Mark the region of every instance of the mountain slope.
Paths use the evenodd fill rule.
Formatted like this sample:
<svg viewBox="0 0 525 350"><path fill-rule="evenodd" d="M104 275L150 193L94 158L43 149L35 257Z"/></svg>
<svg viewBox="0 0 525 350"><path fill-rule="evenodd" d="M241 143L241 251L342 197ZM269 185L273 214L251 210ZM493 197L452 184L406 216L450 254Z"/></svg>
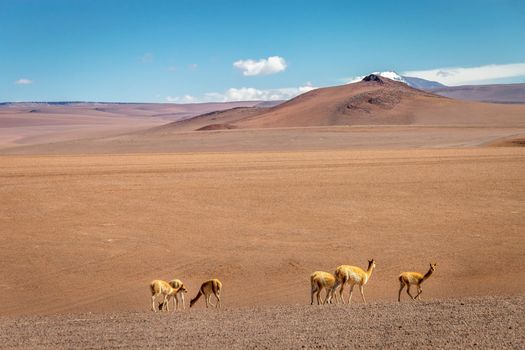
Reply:
<svg viewBox="0 0 525 350"><path fill-rule="evenodd" d="M482 126L525 126L525 106L489 104L454 100L409 87L405 84L375 75L370 75L360 82L351 84L314 90L272 108L264 109L245 108L221 112L215 115L212 124L228 124L228 128L263 128L353 125L427 125ZM191 122L187 121L183 123L173 123L156 129L170 128L174 130ZM199 123L199 128L207 126ZM215 131L221 127L214 127Z"/></svg>
<svg viewBox="0 0 525 350"><path fill-rule="evenodd" d="M413 77L403 76L403 78L407 83L410 86L418 89L427 90L435 88L446 87L446 86L438 82L415 77Z"/></svg>

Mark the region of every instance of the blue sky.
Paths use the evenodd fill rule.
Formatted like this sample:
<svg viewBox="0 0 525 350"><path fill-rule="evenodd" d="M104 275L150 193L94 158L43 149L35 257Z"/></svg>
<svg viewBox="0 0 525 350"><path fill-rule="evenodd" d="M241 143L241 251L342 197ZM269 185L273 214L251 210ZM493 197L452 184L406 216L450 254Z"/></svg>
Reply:
<svg viewBox="0 0 525 350"><path fill-rule="evenodd" d="M525 0L388 0L382 1L318 0L201 1L31 0L0 0L0 101L60 101L69 100L137 102L192 102L243 99L267 99L289 97L314 87L342 84L354 77L374 71L392 70L428 78L437 78L450 85L509 82L525 82Z"/></svg>

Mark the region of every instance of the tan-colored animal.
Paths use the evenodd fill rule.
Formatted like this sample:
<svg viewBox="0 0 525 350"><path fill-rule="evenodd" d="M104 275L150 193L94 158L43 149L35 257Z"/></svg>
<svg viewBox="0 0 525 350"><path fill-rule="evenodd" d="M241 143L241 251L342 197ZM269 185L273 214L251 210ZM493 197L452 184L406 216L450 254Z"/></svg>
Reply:
<svg viewBox="0 0 525 350"><path fill-rule="evenodd" d="M336 281L335 277L330 273L322 271L316 271L310 275L311 287L311 306L314 302L314 294L316 294L317 303L318 305L327 303L331 303L333 294L332 289ZM326 291L325 300L323 301L320 294L323 289L327 290ZM337 303L337 293L335 298Z"/></svg>
<svg viewBox="0 0 525 350"><path fill-rule="evenodd" d="M197 302L199 298L203 295L205 296L206 305L207 309L209 305L219 308L221 307L220 292L222 287L222 283L217 279L212 279L202 283L198 293L195 298L190 301L190 308ZM216 304L211 303L210 299L212 292L217 300Z"/></svg>
<svg viewBox="0 0 525 350"><path fill-rule="evenodd" d="M358 285L364 303L366 304L366 300L364 296L363 289L364 285L368 282L375 267L376 267L375 261L376 260L372 259L368 261L368 267L366 272L360 268L355 266L344 265L338 266L334 274L336 281L332 289L333 294L340 284L340 289L339 293L342 301L344 304L343 293L345 284L349 283L350 289L348 299L348 304L350 304L353 290L354 286Z"/></svg>
<svg viewBox="0 0 525 350"><path fill-rule="evenodd" d="M173 297L173 307L174 311L178 309L179 309L179 295L182 302L182 308L185 309L185 298L184 294L188 292L185 286L180 279L174 279L168 282L171 287L178 290L177 291L172 297ZM159 306L159 309L162 310L166 305L162 301ZM169 299L168 297L168 301L169 303Z"/></svg>
<svg viewBox="0 0 525 350"><path fill-rule="evenodd" d="M182 308L185 309L185 303L184 294L188 292L185 286L180 279L174 279L168 282L172 288L179 290L176 293L173 298L174 299L173 304L174 309L178 309L179 307L179 294L182 302Z"/></svg>
<svg viewBox="0 0 525 350"><path fill-rule="evenodd" d="M178 291L178 289L174 289L168 282L161 280L153 280L150 284L150 289L152 296L151 298L152 302L152 310L156 313L155 302L156 298L160 295L163 295L164 297L162 304L166 306L166 310L169 311L169 307L168 302L170 297L175 295ZM159 308L162 310L162 307Z"/></svg>
<svg viewBox="0 0 525 350"><path fill-rule="evenodd" d="M413 299L419 299L422 292L421 284L432 275L436 268L437 264L430 263L430 267L428 271L425 275L417 272L404 272L400 274L398 278L400 282L400 287L398 295L398 303L401 299L401 293L404 287L407 286L407 294ZM410 285L417 285L417 294L414 298L410 292Z"/></svg>

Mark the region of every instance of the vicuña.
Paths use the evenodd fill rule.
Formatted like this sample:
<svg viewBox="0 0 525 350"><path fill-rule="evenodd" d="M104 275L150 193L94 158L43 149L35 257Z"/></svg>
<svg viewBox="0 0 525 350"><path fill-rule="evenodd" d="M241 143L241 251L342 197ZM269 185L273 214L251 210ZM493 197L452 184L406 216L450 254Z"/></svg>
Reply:
<svg viewBox="0 0 525 350"><path fill-rule="evenodd" d="M199 298L203 295L205 296L206 305L207 309L209 305L217 308L221 308L220 292L222 287L222 283L217 279L212 279L202 283L198 293L190 302L190 308L197 302ZM216 304L211 303L210 299L212 292L217 300Z"/></svg>
<svg viewBox="0 0 525 350"><path fill-rule="evenodd" d="M437 264L430 263L430 267L428 271L425 275L417 272L404 272L400 274L398 278L400 283L400 287L398 295L398 303L401 299L401 293L404 287L407 286L407 294L413 299L419 299L422 292L421 284L431 276L435 270ZM417 285L417 294L414 298L410 292L410 285Z"/></svg>
<svg viewBox="0 0 525 350"><path fill-rule="evenodd" d="M344 265L338 266L334 274L336 282L332 288L332 293L334 293L338 286L341 286L339 291L340 297L344 304L343 293L345 284L349 283L350 289L348 299L348 304L350 304L353 290L354 286L358 285L364 303L366 304L366 300L364 296L363 289L364 285L368 282L374 269L376 266L375 259L368 260L368 267L366 272L360 268L355 266Z"/></svg>
<svg viewBox="0 0 525 350"><path fill-rule="evenodd" d="M166 310L169 311L169 307L168 302L170 297L175 295L179 290L172 287L168 282L161 280L153 280L150 284L150 288L152 296L151 298L152 302L152 310L156 313L155 302L156 298L160 295L164 295L164 301L163 299L161 310L162 310L164 305L166 306Z"/></svg>

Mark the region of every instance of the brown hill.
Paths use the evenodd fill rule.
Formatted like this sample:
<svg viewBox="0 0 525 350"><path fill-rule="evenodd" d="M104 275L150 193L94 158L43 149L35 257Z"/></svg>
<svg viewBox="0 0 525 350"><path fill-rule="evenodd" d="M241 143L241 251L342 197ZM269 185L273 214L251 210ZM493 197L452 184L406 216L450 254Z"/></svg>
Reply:
<svg viewBox="0 0 525 350"><path fill-rule="evenodd" d="M525 105L501 105L455 100L412 88L402 83L372 75L357 83L313 90L272 108L244 108L225 111L182 123L174 123L161 127L174 131L196 122L194 130L205 127L202 123L209 120L209 124L228 124L240 128L263 128L353 125L412 125L487 126L525 126Z"/></svg>
<svg viewBox="0 0 525 350"><path fill-rule="evenodd" d="M441 87L429 89L430 92L440 95L456 99L488 102L497 103L525 103L525 83L519 84L505 84L483 85L471 85L448 87Z"/></svg>
<svg viewBox="0 0 525 350"><path fill-rule="evenodd" d="M406 85L383 78L376 78L352 84L314 90L271 108L262 108L259 104L206 113L195 117L154 127L138 128L131 132L107 135L77 137L68 141L41 139L38 145L12 147L4 149L2 153L47 154L83 153L203 152L285 150L304 150L366 148L472 147L515 138L523 138L525 127L525 105L515 104L495 104L455 100L412 88ZM29 113L34 116L40 113Z"/></svg>

